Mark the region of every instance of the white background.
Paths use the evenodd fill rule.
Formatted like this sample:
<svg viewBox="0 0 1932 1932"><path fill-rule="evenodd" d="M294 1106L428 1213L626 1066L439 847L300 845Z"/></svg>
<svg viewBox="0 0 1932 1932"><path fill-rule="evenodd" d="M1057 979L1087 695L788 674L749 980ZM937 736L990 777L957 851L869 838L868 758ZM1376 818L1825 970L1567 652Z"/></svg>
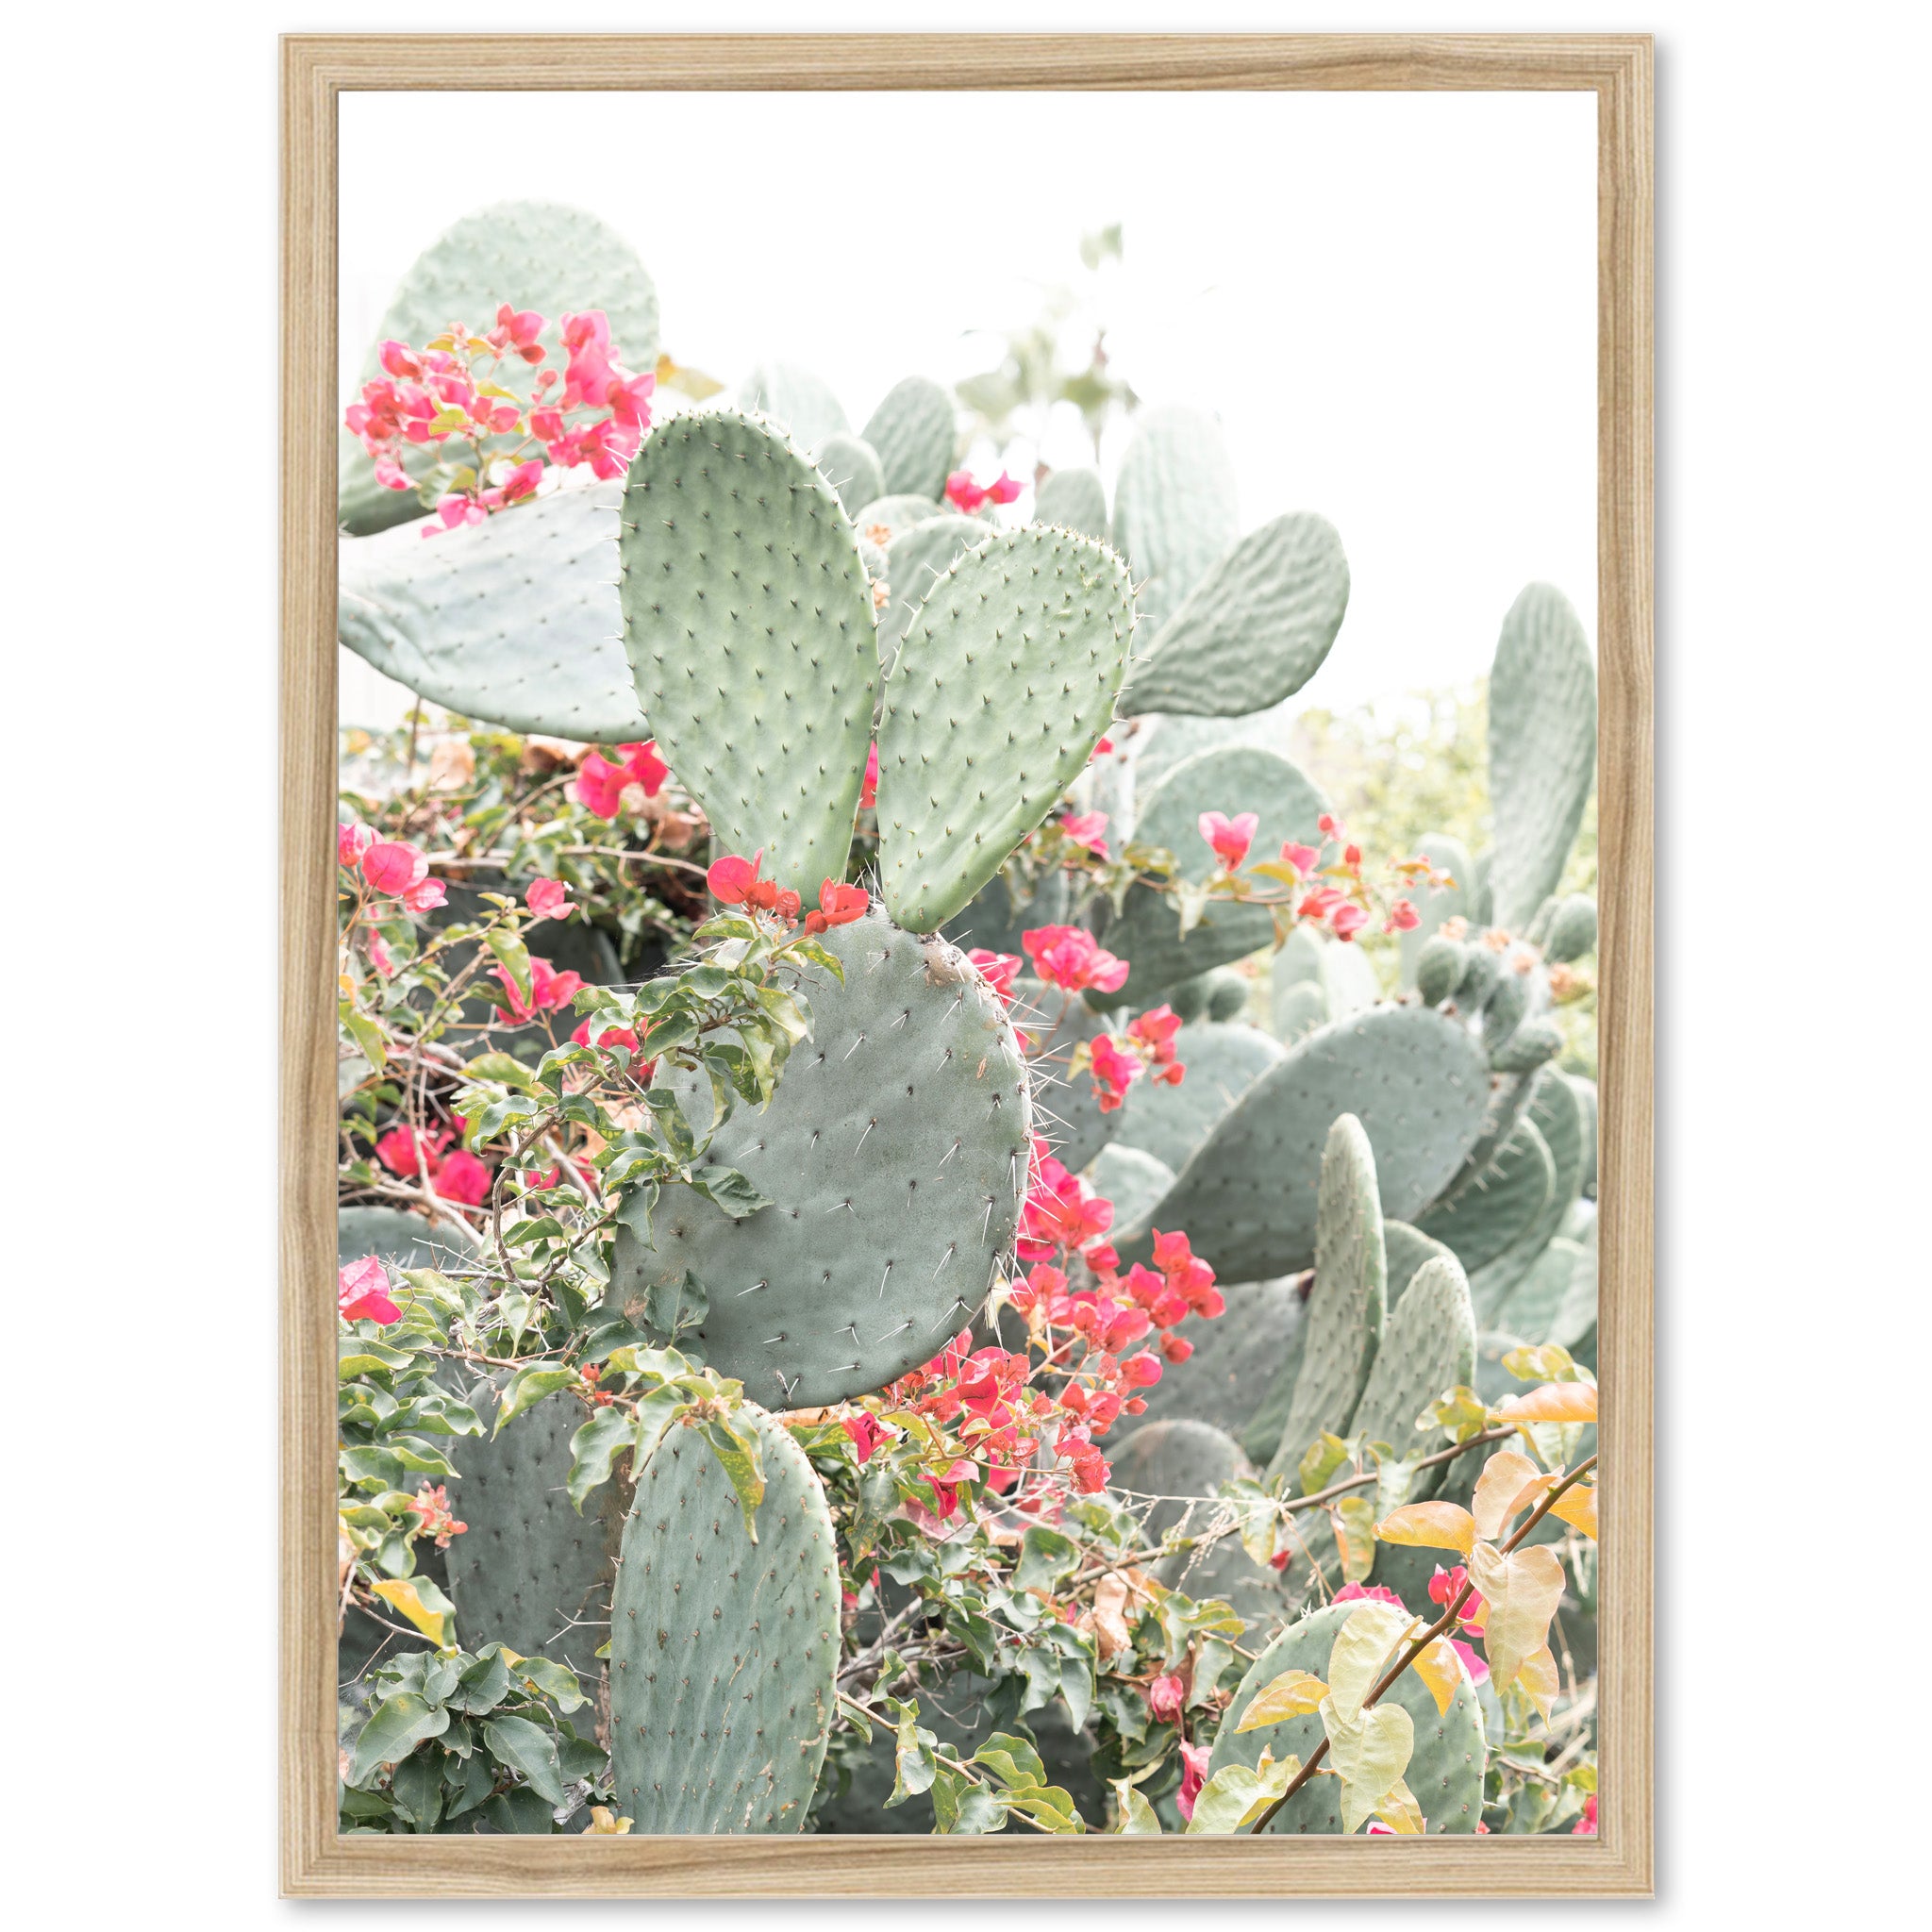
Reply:
<svg viewBox="0 0 1932 1932"><path fill-rule="evenodd" d="M7 491L8 1907L25 1923L250 1926L293 1911L274 1905L275 31L278 27L782 25L1624 27L1659 31L1659 1917L1683 1924L1839 1924L1922 1910L1924 1176L1925 119L1922 12L1840 5L550 8L473 2L460 13L315 5L41 9L14 21L4 125L13 386ZM666 1907L682 1923L1174 1923L1189 1907ZM1296 1907L1297 1924L1493 1923L1480 1906ZM482 1909L371 1905L358 1924L469 1924ZM491 1908L491 1924L562 1922L564 1909ZM476 188L515 192L513 161L478 165Z"/></svg>

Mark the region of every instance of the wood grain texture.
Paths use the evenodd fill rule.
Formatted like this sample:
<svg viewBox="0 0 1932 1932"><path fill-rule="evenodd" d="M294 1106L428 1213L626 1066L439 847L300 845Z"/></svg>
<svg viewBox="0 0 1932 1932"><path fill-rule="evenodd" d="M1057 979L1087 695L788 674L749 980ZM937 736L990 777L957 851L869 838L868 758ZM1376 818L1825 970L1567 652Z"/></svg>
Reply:
<svg viewBox="0 0 1932 1932"><path fill-rule="evenodd" d="M1652 50L1648 36L291 36L283 42L281 1885L285 1896L1646 1896L1653 1887ZM336 100L343 90L1155 89L1591 90L1598 98L1602 1594L1598 1839L339 1838L335 1826L334 1002Z"/></svg>

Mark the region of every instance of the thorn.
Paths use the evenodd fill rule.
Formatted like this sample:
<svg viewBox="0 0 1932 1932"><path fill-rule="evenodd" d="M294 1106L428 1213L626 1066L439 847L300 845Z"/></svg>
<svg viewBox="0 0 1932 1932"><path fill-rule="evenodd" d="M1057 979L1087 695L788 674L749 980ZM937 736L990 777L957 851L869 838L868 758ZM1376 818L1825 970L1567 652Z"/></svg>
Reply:
<svg viewBox="0 0 1932 1932"><path fill-rule="evenodd" d="M878 1338L879 1341L889 1339L892 1336L909 1329L913 1326L913 1321L908 1318L905 1323Z"/></svg>
<svg viewBox="0 0 1932 1932"><path fill-rule="evenodd" d="M855 1149L855 1154L863 1144L864 1140L877 1124L875 1116L869 1123L867 1127L862 1133L859 1141Z"/></svg>
<svg viewBox="0 0 1932 1932"><path fill-rule="evenodd" d="M995 1203L995 1197L990 1193L986 1198L987 1202L987 1212L983 1220L982 1240L984 1240L990 1224L990 1217Z"/></svg>
<svg viewBox="0 0 1932 1932"><path fill-rule="evenodd" d="M946 1163L959 1149L962 1143L961 1140L957 1139L938 1166L942 1169Z"/></svg>
<svg viewBox="0 0 1932 1932"><path fill-rule="evenodd" d="M768 1280L761 1279L746 1290L738 1291L739 1297L762 1290L768 1286Z"/></svg>
<svg viewBox="0 0 1932 1932"><path fill-rule="evenodd" d="M858 1045L864 1043L865 1035L861 1032L856 1039L852 1046L841 1059L849 1058L857 1049Z"/></svg>
<svg viewBox="0 0 1932 1932"><path fill-rule="evenodd" d="M878 1298L882 1300L887 1279L889 1278L891 1267L896 1264L893 1260L889 1260L881 1279L880 1289L878 1292Z"/></svg>
<svg viewBox="0 0 1932 1932"><path fill-rule="evenodd" d="M957 1243L950 1243L941 1262L934 1270L932 1278L936 1278L956 1252Z"/></svg>

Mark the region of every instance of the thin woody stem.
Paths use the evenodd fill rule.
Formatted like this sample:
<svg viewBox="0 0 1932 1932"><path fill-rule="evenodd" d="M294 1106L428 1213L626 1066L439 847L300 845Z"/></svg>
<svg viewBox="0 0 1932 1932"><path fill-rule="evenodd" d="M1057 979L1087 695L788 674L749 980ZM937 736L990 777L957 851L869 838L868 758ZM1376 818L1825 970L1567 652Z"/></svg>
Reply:
<svg viewBox="0 0 1932 1932"><path fill-rule="evenodd" d="M1413 1641L1397 1663L1385 1674L1363 1701L1362 1709L1372 1707L1430 1644L1453 1628L1461 1610L1474 1591L1474 1584L1467 1579L1437 1623ZM1598 1457L1593 1453L1550 1490L1520 1527L1501 1547L1503 1554L1512 1553L1550 1510L1555 1502L1595 1466ZM1265 1810L1251 1828L1251 1835L1263 1832L1293 1795L1309 1780L1327 1754L1330 1742L1325 1736L1278 1799Z"/></svg>

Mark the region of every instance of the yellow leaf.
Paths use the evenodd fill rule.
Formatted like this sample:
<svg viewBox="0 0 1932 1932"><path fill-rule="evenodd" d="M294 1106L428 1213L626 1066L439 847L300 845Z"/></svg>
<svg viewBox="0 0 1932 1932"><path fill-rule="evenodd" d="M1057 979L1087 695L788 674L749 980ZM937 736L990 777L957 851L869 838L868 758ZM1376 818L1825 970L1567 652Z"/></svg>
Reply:
<svg viewBox="0 0 1932 1932"><path fill-rule="evenodd" d="M1480 1532L1477 1522L1469 1511L1452 1502L1437 1501L1404 1505L1391 1512L1376 1528L1379 1541L1394 1544L1448 1549L1466 1555Z"/></svg>
<svg viewBox="0 0 1932 1932"><path fill-rule="evenodd" d="M1550 1383L1521 1395L1506 1398L1495 1413L1512 1422L1591 1423L1598 1421L1597 1390L1593 1385L1582 1382Z"/></svg>
<svg viewBox="0 0 1932 1932"><path fill-rule="evenodd" d="M1553 1504L1549 1513L1569 1524L1591 1538L1593 1541L1597 1540L1597 1491L1594 1484L1576 1485L1569 1490Z"/></svg>
<svg viewBox="0 0 1932 1932"><path fill-rule="evenodd" d="M1499 1693L1514 1680L1525 1662L1545 1645L1548 1626L1564 1591L1564 1571L1556 1551L1545 1545L1529 1546L1506 1555L1480 1541L1469 1555L1468 1567L1476 1588L1486 1601L1484 1645L1493 1683Z"/></svg>
<svg viewBox="0 0 1932 1932"><path fill-rule="evenodd" d="M1340 1714L1331 1697L1322 1707L1333 1766L1342 1781L1342 1816L1344 1832L1352 1833L1387 1801L1407 1767L1413 1749L1413 1724L1408 1712L1397 1704L1381 1705L1357 1713L1352 1721Z"/></svg>
<svg viewBox="0 0 1932 1932"><path fill-rule="evenodd" d="M448 1642L445 1633L455 1608L435 1584L422 1577L380 1581L373 1586L373 1592L403 1614L441 1650Z"/></svg>
<svg viewBox="0 0 1932 1932"><path fill-rule="evenodd" d="M1328 1687L1311 1673L1292 1668L1272 1680L1252 1699L1236 1730L1241 1733L1319 1710L1322 1700L1328 1694Z"/></svg>
<svg viewBox="0 0 1932 1932"><path fill-rule="evenodd" d="M1331 1650L1329 1664L1329 1700L1344 1724L1353 1723L1391 1653L1419 1624L1398 1607L1377 1599L1364 1599L1355 1603Z"/></svg>
<svg viewBox="0 0 1932 1932"><path fill-rule="evenodd" d="M1541 1473L1534 1462L1513 1450L1505 1449L1488 1457L1474 1488L1471 1505L1477 1537L1491 1542L1499 1539L1521 1506L1517 1500L1525 1486Z"/></svg>
<svg viewBox="0 0 1932 1932"><path fill-rule="evenodd" d="M1425 1831L1425 1822L1420 1808L1405 1782L1398 1778L1382 1804L1376 1807L1375 1816L1401 1835L1423 1835Z"/></svg>
<svg viewBox="0 0 1932 1932"><path fill-rule="evenodd" d="M1302 875L1291 865L1279 860L1260 860L1247 867L1249 873L1261 875L1294 888L1302 884Z"/></svg>
<svg viewBox="0 0 1932 1932"><path fill-rule="evenodd" d="M1328 1506L1328 1512L1341 1560L1344 1582L1363 1583L1374 1568L1375 1528L1373 1504L1361 1496L1348 1496Z"/></svg>
<svg viewBox="0 0 1932 1932"><path fill-rule="evenodd" d="M1549 1647L1545 1646L1524 1660L1518 1674L1518 1681L1528 1695L1546 1724L1555 1700L1560 1690L1558 1667Z"/></svg>
<svg viewBox="0 0 1932 1932"><path fill-rule="evenodd" d="M628 1817L615 1817L608 1807L592 1807L591 1810L591 1823L584 1828L582 1835L621 1835L630 1833L634 1821Z"/></svg>
<svg viewBox="0 0 1932 1932"><path fill-rule="evenodd" d="M1460 1657L1446 1637L1437 1639L1417 1657L1411 1668L1429 1690L1441 1714L1446 1712L1463 1680L1463 1669Z"/></svg>

